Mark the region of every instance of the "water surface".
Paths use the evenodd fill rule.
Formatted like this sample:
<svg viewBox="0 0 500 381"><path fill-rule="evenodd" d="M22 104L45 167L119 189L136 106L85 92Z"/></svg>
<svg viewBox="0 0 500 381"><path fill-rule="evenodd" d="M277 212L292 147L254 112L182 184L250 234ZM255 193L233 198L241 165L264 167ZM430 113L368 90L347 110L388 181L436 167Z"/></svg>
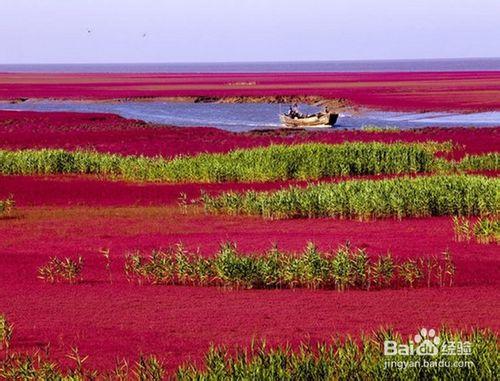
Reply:
<svg viewBox="0 0 500 381"><path fill-rule="evenodd" d="M493 71L500 70L500 58L462 58L460 59L417 59L395 60L353 60L331 61L305 61L283 62L234 62L212 63L148 63L126 64L121 63L103 64L9 64L0 65L0 72L42 72L83 73L255 73L278 72L402 72L425 71Z"/></svg>
<svg viewBox="0 0 500 381"><path fill-rule="evenodd" d="M240 103L236 104L161 102L122 102L116 103L106 102L29 100L21 103L0 103L0 109L7 110L87 112L112 113L127 118L162 124L189 127L197 126L208 127L214 127L237 132L258 129L273 129L280 128L279 113L288 110L288 105L261 103ZM368 110L360 113L352 114L341 114L335 127L350 129L358 129L368 125L374 125L382 127L409 128L417 128L433 126L444 127L463 126L468 127L475 126L479 127L500 126L500 111L482 112L465 114L445 112L430 112L422 113L400 112L391 112ZM305 113L317 112L321 108L305 105L300 105L300 109Z"/></svg>

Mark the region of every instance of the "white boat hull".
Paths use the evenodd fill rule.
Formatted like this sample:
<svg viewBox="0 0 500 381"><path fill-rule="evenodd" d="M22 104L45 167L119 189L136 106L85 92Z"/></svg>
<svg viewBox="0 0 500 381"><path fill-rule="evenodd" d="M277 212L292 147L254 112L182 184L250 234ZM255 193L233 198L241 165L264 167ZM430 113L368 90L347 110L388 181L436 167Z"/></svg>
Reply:
<svg viewBox="0 0 500 381"><path fill-rule="evenodd" d="M280 115L280 120L282 124L285 128L329 128L333 126L338 118L338 114L330 113L321 113L317 114L304 117L291 117L285 114Z"/></svg>

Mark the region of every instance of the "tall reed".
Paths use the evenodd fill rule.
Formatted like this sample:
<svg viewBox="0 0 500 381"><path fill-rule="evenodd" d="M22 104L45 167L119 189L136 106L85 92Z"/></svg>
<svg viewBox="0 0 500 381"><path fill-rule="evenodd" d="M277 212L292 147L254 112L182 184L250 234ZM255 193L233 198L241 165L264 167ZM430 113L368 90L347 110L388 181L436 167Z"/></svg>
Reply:
<svg viewBox="0 0 500 381"><path fill-rule="evenodd" d="M15 207L15 203L14 199L12 195L11 194L8 198L1 200L0 201L0 218L3 217L7 217L11 215Z"/></svg>
<svg viewBox="0 0 500 381"><path fill-rule="evenodd" d="M13 380L126 380L156 381L173 380L181 381L252 380L259 381L280 380L285 381L306 380L310 381L335 380L373 380L416 381L420 380L475 381L496 380L500 370L498 358L498 334L490 330L454 331L445 328L438 331L440 341L437 355L411 353L407 354L384 355L384 343L387 339L399 345L415 345L410 338L404 338L390 329L381 329L358 338L336 336L327 342L310 343L306 342L294 347L287 344L271 346L264 341L254 342L250 347L218 345L212 345L206 353L202 363L189 361L173 372L167 373L164 365L157 355L141 355L138 361L130 364L126 361L117 361L115 367L109 370L94 370L85 364L88 357L81 355L74 349L68 357L72 360L72 364L64 366L50 359L50 355L38 351L34 353L14 352L0 358L0 379ZM462 353L455 349L464 343L471 351ZM445 346L455 348L454 353L445 352ZM414 365L403 367L404 363Z"/></svg>
<svg viewBox="0 0 500 381"><path fill-rule="evenodd" d="M78 257L76 260L68 257L63 258L53 257L44 265L38 268L38 278L39 278L50 283L62 282L75 283L82 279L82 273L84 265L84 261L82 257Z"/></svg>
<svg viewBox="0 0 500 381"><path fill-rule="evenodd" d="M247 149L239 149L226 153L204 153L193 156L180 156L170 160L160 157L126 156L78 150L72 152L59 149L24 150L16 151L0 150L0 174L54 174L65 173L92 174L141 181L188 182L263 181L297 179L306 180L335 176L354 175L392 174L431 172L440 166L434 154L439 151L451 151L451 143L407 143L349 142L335 145L316 143L292 145L276 145Z"/></svg>
<svg viewBox="0 0 500 381"><path fill-rule="evenodd" d="M5 350L9 349L12 337L13 331L13 324L8 321L5 315L1 314L0 315L0 350L7 349Z"/></svg>
<svg viewBox="0 0 500 381"><path fill-rule="evenodd" d="M460 242L464 241L469 242L474 238L479 243L487 244L490 243L500 243L500 219L498 215L488 217L480 218L475 221L475 222L465 217L460 217L454 216L452 220L453 222L453 227L456 241Z"/></svg>
<svg viewBox="0 0 500 381"><path fill-rule="evenodd" d="M497 152L480 155L467 155L458 162L454 164L458 170L467 171L482 171L491 170L496 171L500 170L500 156L498 152Z"/></svg>
<svg viewBox="0 0 500 381"><path fill-rule="evenodd" d="M234 349L226 346L212 346L206 355L203 366L191 365L182 366L177 372L176 380L281 380L285 381L304 380L454 380L495 380L499 372L498 351L498 335L491 331L453 332L446 329L439 331L440 343L438 355L420 355L414 352L409 354L384 355L384 340L391 340L399 344L414 345L410 339L403 339L399 334L387 329L381 329L368 336L362 336L360 341L350 337L344 338L335 338L330 343L302 344L296 351L289 346L270 347L263 343L252 345L249 349L239 348ZM444 345L457 347L463 343L469 343L471 350L470 354L462 354L457 351L453 354L445 354ZM404 367L403 363L415 365Z"/></svg>
<svg viewBox="0 0 500 381"><path fill-rule="evenodd" d="M220 286L238 288L292 288L303 287L315 289L319 288L334 289L341 291L348 289L362 289L366 290L393 287L438 286L451 285L454 277L454 265L449 253L445 252L443 257L430 256L414 259L400 260L387 253L375 260L371 259L364 250L352 248L349 244L339 246L335 252L320 252L314 244L309 243L300 255L281 251L275 247L263 254L244 254L239 252L234 244L224 243L214 257L206 257L186 251L181 244L165 250L155 250L148 254L137 252L126 255L125 271L128 281L144 284Z"/></svg>
<svg viewBox="0 0 500 381"><path fill-rule="evenodd" d="M483 216L500 213L500 179L481 176L463 175L434 176L411 178L407 177L374 181L370 180L358 180L335 183L312 184L304 188L295 186L272 192L262 192L248 191L243 193L228 192L215 196L204 194L201 199L207 211L213 213L256 215L274 219L326 217L369 219L393 217L397 218L448 215Z"/></svg>
<svg viewBox="0 0 500 381"><path fill-rule="evenodd" d="M402 129L396 126L386 125L366 124L365 124L361 126L361 131L365 132L382 133L398 133L403 131Z"/></svg>

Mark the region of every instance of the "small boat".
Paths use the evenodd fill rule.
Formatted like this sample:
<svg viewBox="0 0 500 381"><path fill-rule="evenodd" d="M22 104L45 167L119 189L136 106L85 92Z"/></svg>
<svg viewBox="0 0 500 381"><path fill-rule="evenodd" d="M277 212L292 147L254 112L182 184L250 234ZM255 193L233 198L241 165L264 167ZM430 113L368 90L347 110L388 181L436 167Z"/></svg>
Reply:
<svg viewBox="0 0 500 381"><path fill-rule="evenodd" d="M285 128L327 128L331 127L335 124L337 120L339 115L337 113L325 112L315 113L317 114L305 115L299 115L291 116L287 114L280 114L280 120Z"/></svg>

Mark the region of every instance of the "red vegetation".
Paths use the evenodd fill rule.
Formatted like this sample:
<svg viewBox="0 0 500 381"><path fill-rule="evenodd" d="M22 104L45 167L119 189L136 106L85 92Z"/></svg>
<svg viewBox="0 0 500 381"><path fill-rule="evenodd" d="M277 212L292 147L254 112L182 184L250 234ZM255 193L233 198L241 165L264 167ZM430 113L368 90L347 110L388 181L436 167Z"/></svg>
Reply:
<svg viewBox="0 0 500 381"><path fill-rule="evenodd" d="M248 344L252 338L265 338L272 343L328 339L335 334L357 334L388 325L405 334L414 334L420 327L437 328L442 324L463 328L478 327L500 328L498 293L500 264L496 246L454 242L451 218L435 218L364 222L327 219L265 221L257 218L206 216L198 208L184 216L175 204L181 191L195 198L203 188L211 192L229 189L268 189L286 185L282 183L202 185L129 184L74 176L0 176L0 198L12 193L18 205L14 217L0 219L0 309L15 326L12 350L42 348L49 344L55 357L63 361L72 346L78 346L82 355L90 355L88 364L104 368L111 367L118 356L134 360L139 352L160 354L171 369L189 359L199 359L211 343ZM456 283L453 287L407 290L363 291L273 290L233 291L214 288L128 285L123 275L124 252L135 249L148 250L182 241L191 249L199 248L204 255L214 253L219 243L234 240L243 251L263 251L276 242L282 249L301 250L310 239L326 250L350 240L353 245L366 248L370 256L391 251L395 256L410 257L437 255L449 247L457 266ZM374 133L347 131L281 134L277 132L237 134L208 128L181 128L152 125L108 115L61 113L0 112L0 147L9 149L55 147L70 149L89 148L105 152L169 156L202 152L223 152L239 147L250 147L276 143L295 143L307 141L341 142L348 140L410 141L449 140L464 146L453 155L498 151L500 128L476 129L428 129L395 133ZM71 83L71 77L46 76L47 84L37 83L46 77L24 75L27 83L20 83L23 77L0 75L0 96L119 96L117 88L124 80L119 76L78 76L82 80L96 83L55 85L54 78ZM81 255L85 261L82 284L48 284L37 279L37 269L52 256L76 258ZM477 103L474 97L465 102L459 94L427 97L417 91L414 99L409 96L396 107L431 106L443 98L447 107L492 107L500 98L493 96L500 74L491 72L490 95ZM101 248L110 248L113 284L109 281ZM460 74L471 83L488 78L485 73ZM392 92L371 97L365 102L390 102ZM144 76L137 76L136 82L144 86ZM98 81L107 82L108 90ZM418 74L412 74L416 85Z"/></svg>
<svg viewBox="0 0 500 381"><path fill-rule="evenodd" d="M144 184L119 181L106 181L90 176L0 176L0 199L8 197L11 193L15 195L16 204L23 206L40 206L44 205L59 206L69 206L82 205L97 206L154 205L177 204L181 193L186 194L189 199L199 198L202 190L212 194L230 190L238 191L247 189L262 190L275 189L288 186L289 182L250 183L198 184L158 184L152 183Z"/></svg>
<svg viewBox="0 0 500 381"><path fill-rule="evenodd" d="M153 156L157 155L170 156L181 154L193 154L201 152L226 152L233 149L268 145L273 143L280 144L290 144L313 141L315 142L340 143L344 141L379 141L383 142L406 141L410 142L432 140L440 142L450 140L463 147L456 150L454 157L461 157L465 152L473 154L496 151L500 148L500 127L492 128L428 128L409 131L375 133L371 132L342 130L328 132L314 131L281 131L234 133L213 128L187 128L148 124L140 121L124 119L118 116L107 114L55 113L0 111L0 148L15 149L36 148L93 149L103 152Z"/></svg>
<svg viewBox="0 0 500 381"><path fill-rule="evenodd" d="M138 74L72 74L32 73L0 74L0 99L35 98L104 99L117 98L176 96L262 96L293 95L314 95L330 98L346 98L356 104L394 110L455 110L470 111L500 109L500 71L478 72L421 72L399 73L309 73L217 74L162 74L158 73Z"/></svg>
<svg viewBox="0 0 500 381"><path fill-rule="evenodd" d="M62 175L38 176L10 176L0 175L0 199L4 199L14 194L16 205L23 206L125 206L129 205L142 206L177 205L181 202L181 193L188 198L184 201L191 205L191 201L200 198L203 192L213 195L229 191L244 191L248 190L265 191L286 188L290 185L306 186L312 182L298 181L239 183L202 184L191 183L183 184L133 183L122 181L105 180L92 176ZM348 177L321 179L320 182L336 182L352 179ZM380 179L394 176L377 175L375 176L359 176L355 179ZM499 175L499 171L487 171L477 173L493 177Z"/></svg>
<svg viewBox="0 0 500 381"><path fill-rule="evenodd" d="M334 334L369 332L379 326L391 325L404 334L411 334L423 326L436 328L445 323L453 327L489 327L495 330L500 328L497 296L499 261L493 254L496 246L454 242L452 224L449 218L412 219L402 221L390 220L375 222L340 221L329 219L290 221L265 221L255 218L205 216L199 213L184 215L173 208L150 207L100 208L19 208L18 219L0 220L0 308L15 324L14 349L40 348L49 343L55 356L62 361L72 345L77 345L82 353L91 355L89 363L104 368L111 366L117 356L134 359L138 352L160 354L171 368L190 358L199 359L210 343L248 344L253 337L266 339L272 343L306 340L327 340ZM371 255L389 251L400 257L435 255L449 247L457 266L456 286L430 289L338 292L333 291L285 290L234 291L214 288L128 285L123 274L123 256L125 251L136 249L147 250L183 241L192 249L199 247L204 254L214 253L219 242L228 240L235 241L243 251L263 251L274 242L284 249L301 250L310 239L326 250L350 240L353 245L366 248ZM85 259L84 283L75 285L60 284L50 285L36 278L37 268L47 262L49 256L76 257L80 255ZM110 248L113 285L109 283L104 259L98 250Z"/></svg>

